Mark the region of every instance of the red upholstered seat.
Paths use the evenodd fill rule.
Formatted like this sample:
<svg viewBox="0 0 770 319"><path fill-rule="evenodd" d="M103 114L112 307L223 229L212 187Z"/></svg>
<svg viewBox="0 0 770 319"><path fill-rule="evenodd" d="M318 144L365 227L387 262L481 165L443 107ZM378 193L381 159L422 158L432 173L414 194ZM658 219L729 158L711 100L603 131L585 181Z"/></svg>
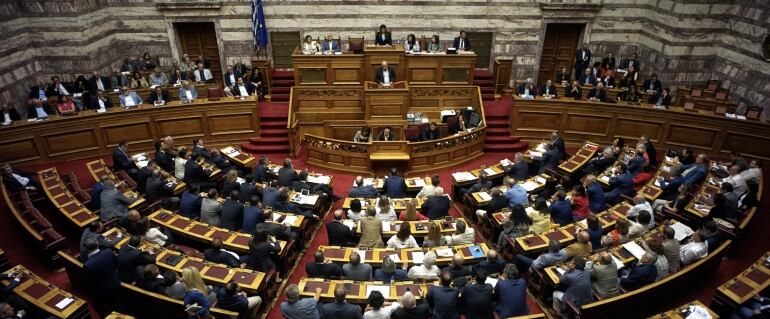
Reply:
<svg viewBox="0 0 770 319"><path fill-rule="evenodd" d="M218 87L211 87L207 89L208 98L221 98L222 96L222 90Z"/></svg>

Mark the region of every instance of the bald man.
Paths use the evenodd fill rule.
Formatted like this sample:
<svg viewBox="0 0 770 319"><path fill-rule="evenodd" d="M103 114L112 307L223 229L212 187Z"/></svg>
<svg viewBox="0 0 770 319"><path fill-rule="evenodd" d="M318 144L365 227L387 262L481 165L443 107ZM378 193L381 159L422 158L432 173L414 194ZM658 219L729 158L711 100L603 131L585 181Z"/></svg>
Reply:
<svg viewBox="0 0 770 319"><path fill-rule="evenodd" d="M394 68L388 65L387 61L381 61L381 67L376 70L375 75L375 80L378 84L389 85L394 82L396 82L396 73Z"/></svg>
<svg viewBox="0 0 770 319"><path fill-rule="evenodd" d="M650 252L646 252L642 257L639 264L631 271L627 275L620 279L620 284L624 289L629 291L637 289L655 281L657 274L657 268L654 266L657 259L657 256Z"/></svg>
<svg viewBox="0 0 770 319"><path fill-rule="evenodd" d="M467 277L471 275L471 268L464 265L465 260L463 255L458 252L454 255L451 263L442 270L450 273L453 280L455 280L455 287L461 287L467 282ZM463 280L456 280L461 279Z"/></svg>
<svg viewBox="0 0 770 319"><path fill-rule="evenodd" d="M358 319L362 318L362 311L360 307L349 303L346 300L346 290L344 285L338 285L333 292L335 297L334 302L324 304L321 308L321 314L323 318L348 319Z"/></svg>
<svg viewBox="0 0 770 319"><path fill-rule="evenodd" d="M484 270L488 274L498 274L502 273L505 267L505 261L499 258L499 253L493 249L489 249L486 255L486 259L477 264L473 266L473 272L475 273L480 270Z"/></svg>
<svg viewBox="0 0 770 319"><path fill-rule="evenodd" d="M139 234L139 228L138 224L141 218L140 213L136 210L130 210L125 216L118 220L118 226L126 230L129 234L139 236L144 236L145 234Z"/></svg>
<svg viewBox="0 0 770 319"><path fill-rule="evenodd" d="M355 231L341 222L346 218L343 209L338 209L333 212L334 219L326 224L329 242L329 245L338 246L354 246L358 240Z"/></svg>
<svg viewBox="0 0 770 319"><path fill-rule="evenodd" d="M573 259L575 257L585 257L591 254L592 250L592 246L590 242L590 236L588 232L584 231L579 231L576 242L568 246L563 249L564 257L565 261Z"/></svg>
<svg viewBox="0 0 770 319"><path fill-rule="evenodd" d="M591 270L591 274L592 288L595 294L603 298L607 298L619 294L618 283L618 270L616 265L613 261L612 256L606 251L600 253L598 264L595 264Z"/></svg>

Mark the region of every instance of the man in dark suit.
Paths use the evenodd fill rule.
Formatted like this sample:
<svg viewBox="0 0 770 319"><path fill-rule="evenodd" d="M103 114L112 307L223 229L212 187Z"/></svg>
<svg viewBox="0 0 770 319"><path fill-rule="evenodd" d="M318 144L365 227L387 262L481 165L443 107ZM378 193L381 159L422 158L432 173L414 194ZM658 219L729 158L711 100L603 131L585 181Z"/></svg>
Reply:
<svg viewBox="0 0 770 319"><path fill-rule="evenodd" d="M349 192L348 197L355 198L375 198L379 196L378 190L372 185L364 185L364 180L362 176L357 176L355 179L355 185Z"/></svg>
<svg viewBox="0 0 770 319"><path fill-rule="evenodd" d="M433 285L429 287L426 297L427 303L433 310L434 318L458 318L459 314L458 309L458 297L460 292L460 288L451 286L453 281L451 274L445 270L440 273L440 286Z"/></svg>
<svg viewBox="0 0 770 319"><path fill-rule="evenodd" d="M90 90L92 92L104 91L111 89L109 78L105 76L100 76L99 71L93 71L92 76L89 80Z"/></svg>
<svg viewBox="0 0 770 319"><path fill-rule="evenodd" d="M224 73L225 86L232 88L235 84L236 83L238 78L242 75L240 71L238 69L234 69L232 65L228 65L226 71L225 75Z"/></svg>
<svg viewBox="0 0 770 319"><path fill-rule="evenodd" d="M555 193L551 199L552 203L549 207L549 211L552 219L561 226L565 226L574 222L572 213L572 209L570 201L566 199L566 193L562 190Z"/></svg>
<svg viewBox="0 0 770 319"><path fill-rule="evenodd" d="M122 140L118 142L118 146L114 149L112 154L113 166L113 171L126 171L132 178L137 179L139 170L136 165L128 154L128 145L129 147L128 141Z"/></svg>
<svg viewBox="0 0 770 319"><path fill-rule="evenodd" d="M499 255L497 251L493 249L489 249L486 255L486 259L477 264L472 267L474 273L478 273L479 270L484 270L488 274L502 274L506 264L504 260L499 258Z"/></svg>
<svg viewBox="0 0 770 319"><path fill-rule="evenodd" d="M222 205L222 212L220 218L220 227L225 228L232 231L236 231L240 229L242 225L243 221L243 204L239 203L240 196L240 192L237 190L232 190L229 198L226 199Z"/></svg>
<svg viewBox="0 0 770 319"><path fill-rule="evenodd" d="M451 200L446 196L444 196L444 191L442 187L436 187L434 195L427 197L420 210L422 214L432 220L441 219L449 215L449 210L451 206Z"/></svg>
<svg viewBox="0 0 770 319"><path fill-rule="evenodd" d="M591 86L596 85L597 81L596 77L592 72L590 68L586 68L582 73L579 79L579 84L585 86Z"/></svg>
<svg viewBox="0 0 770 319"><path fill-rule="evenodd" d="M490 191L490 196L492 197L488 203L486 207L486 216L489 217L492 213L497 212L503 209L508 207L508 199L504 195L502 191L497 187L493 187Z"/></svg>
<svg viewBox="0 0 770 319"><path fill-rule="evenodd" d="M321 317L325 318L346 319L358 319L362 318L362 312L361 307L346 302L346 290L344 285L340 285L335 288L334 293L335 298L333 302L322 305L321 309Z"/></svg>
<svg viewBox="0 0 770 319"><path fill-rule="evenodd" d="M167 104L171 102L171 98L168 92L169 91L165 91L159 86L157 86L150 94L150 103L151 103L155 106L162 106Z"/></svg>
<svg viewBox="0 0 770 319"><path fill-rule="evenodd" d="M47 85L43 79L40 79L37 85L32 86L30 87L30 91L28 97L28 99L37 99L43 101L47 101L49 97L54 99L54 96L48 96L47 93L46 88L47 90Z"/></svg>
<svg viewBox="0 0 770 319"><path fill-rule="evenodd" d="M330 262L326 260L323 250L317 250L314 254L314 258L313 262L308 262L306 265L306 272L308 277L315 278L336 279L340 279L343 275L342 268L338 265Z"/></svg>
<svg viewBox="0 0 770 319"><path fill-rule="evenodd" d="M671 105L672 99L669 88L664 88L655 95L648 100L648 103L656 105L659 105L667 107Z"/></svg>
<svg viewBox="0 0 770 319"><path fill-rule="evenodd" d="M441 133L439 129L437 124L435 122L431 122L421 133L421 141L427 141L439 139L441 138Z"/></svg>
<svg viewBox="0 0 770 319"><path fill-rule="evenodd" d="M383 191L385 195L392 199L399 198L403 198L407 197L406 192L407 187L405 181L403 177L399 176L399 172L397 168L393 167L390 171L390 176L386 177L383 183Z"/></svg>
<svg viewBox="0 0 770 319"><path fill-rule="evenodd" d="M545 97L552 98L557 98L558 96L557 90L555 86L552 81L550 79L546 81L546 82L540 89L540 95Z"/></svg>
<svg viewBox="0 0 770 319"><path fill-rule="evenodd" d="M144 266L144 265L156 263L155 262L156 255L152 254L152 248L149 249L150 253L139 250L138 248L141 244L141 237L137 236L132 236L126 245L124 245L119 249L117 257L117 265L118 273L122 282L131 283L135 281L139 276Z"/></svg>
<svg viewBox="0 0 770 319"><path fill-rule="evenodd" d="M244 178L245 182L240 184L239 190L240 196L239 201L243 203L249 202L252 196L258 195L257 188L254 182L252 175L246 175ZM256 203L251 203L254 204Z"/></svg>
<svg viewBox="0 0 770 319"><path fill-rule="evenodd" d="M289 212L298 215L302 215L312 221L317 221L319 217L315 214L313 210L301 208L298 204L294 203L289 200L289 189L286 187L281 187L278 192L278 199L272 206L275 210L283 212ZM267 217L264 219L268 220Z"/></svg>
<svg viewBox="0 0 770 319"><path fill-rule="evenodd" d="M658 78L657 74L652 74L651 78L645 81L643 85L642 90L648 92L660 92L662 89L662 84L660 80Z"/></svg>
<svg viewBox="0 0 770 319"><path fill-rule="evenodd" d="M186 191L182 194L180 202L180 213L184 216L195 219L199 219L202 199L200 196L200 189L198 185L190 185Z"/></svg>
<svg viewBox="0 0 770 319"><path fill-rule="evenodd" d="M208 161L211 157L212 156L210 151L206 149L204 145L204 141L201 139L194 139L192 140L193 146L192 154L198 153L201 157Z"/></svg>
<svg viewBox="0 0 770 319"><path fill-rule="evenodd" d="M379 141L393 141L395 140L395 136L392 132L391 128L387 127L386 127L378 134L377 139Z"/></svg>
<svg viewBox="0 0 770 319"><path fill-rule="evenodd" d="M18 192L23 190L34 191L41 191L42 189L37 177L38 173L14 170L10 164L2 164L2 172L3 182L7 189L12 192Z"/></svg>
<svg viewBox="0 0 770 319"><path fill-rule="evenodd" d="M209 181L209 174L211 173L209 170L205 169L197 162L201 160L199 153L193 152L189 160L185 164L185 169L184 180L186 184L191 185L199 185L202 189L206 189L217 186L216 184Z"/></svg>
<svg viewBox="0 0 770 319"><path fill-rule="evenodd" d="M505 267L504 278L498 281L495 287L495 294L498 301L495 308L496 313L502 318L506 318L530 314L527 304L527 299L526 282L520 276L518 269L515 264L510 264Z"/></svg>
<svg viewBox="0 0 770 319"><path fill-rule="evenodd" d="M229 267L238 267L240 263L239 259L234 256L230 253L222 249L223 245L222 239L216 236L212 241L210 248L206 249L204 252L204 259L207 261L219 264L227 265Z"/></svg>
<svg viewBox="0 0 770 319"><path fill-rule="evenodd" d="M605 88L604 87L604 83L602 82L598 82L596 86L590 90L587 96L588 99L592 101L599 102L606 102L607 100L607 92Z"/></svg>
<svg viewBox="0 0 770 319"><path fill-rule="evenodd" d="M469 188L461 188L460 191L461 195L470 194L477 192L479 192L483 189L490 189L493 185L492 181L487 181L487 173L483 171L479 173L478 181Z"/></svg>
<svg viewBox="0 0 770 319"><path fill-rule="evenodd" d="M104 96L103 91L99 91L94 95L90 96L87 106L92 109L100 109L104 108L105 110L112 107L112 102L110 98Z"/></svg>
<svg viewBox="0 0 770 319"><path fill-rule="evenodd" d="M634 53L631 58L628 58L624 60L620 68L626 70L633 66L635 70L639 71L641 68L640 62L638 58L638 54Z"/></svg>
<svg viewBox="0 0 770 319"><path fill-rule="evenodd" d="M334 39L331 33L328 33L325 40L321 42L321 51L324 52L340 52L341 50L339 42L335 40Z"/></svg>
<svg viewBox="0 0 770 319"><path fill-rule="evenodd" d="M297 172L293 168L292 163L290 159L287 158L284 160L283 167L279 168L277 181L279 186L287 187L291 186L293 182L299 179Z"/></svg>
<svg viewBox="0 0 770 319"><path fill-rule="evenodd" d="M524 157L522 153L518 152L514 155L514 161L511 166L505 168L505 173L513 177L517 180L526 180L529 176L529 164Z"/></svg>
<svg viewBox="0 0 770 319"><path fill-rule="evenodd" d="M234 87L233 86L232 92L234 96L242 97L251 96L256 94L256 87L251 83L245 83L242 77L238 77Z"/></svg>
<svg viewBox="0 0 770 319"><path fill-rule="evenodd" d="M576 78L583 74L584 70L589 67L591 59L591 52L588 48L588 44L584 43L582 47L576 51L575 56L575 62L574 66L575 72L575 76ZM582 79L580 82L583 83Z"/></svg>
<svg viewBox="0 0 770 319"><path fill-rule="evenodd" d="M94 306L99 313L106 313L107 309L111 309L116 299L118 291L120 287L120 279L117 270L117 259L114 253L109 249L100 250L98 243L96 238L90 238L85 241L84 245L87 250L86 254L87 258L83 266L83 282L86 290L91 298Z"/></svg>
<svg viewBox="0 0 770 319"><path fill-rule="evenodd" d="M565 97L571 97L577 100L581 98L582 98L582 89L579 84L579 82L577 79L572 81L572 83L567 85L565 89Z"/></svg>
<svg viewBox="0 0 770 319"><path fill-rule="evenodd" d="M158 169L157 163L153 160L147 161L147 165L141 168L136 179L137 186L137 190L142 193L146 193L146 183L150 176L152 176L153 172Z"/></svg>
<svg viewBox="0 0 770 319"><path fill-rule="evenodd" d="M588 163L582 170L582 175L593 174L599 174L615 162L616 158L614 155L614 151L610 147L606 147L598 156L591 159Z"/></svg>
<svg viewBox="0 0 770 319"><path fill-rule="evenodd" d="M162 175L159 170L155 170L146 182L146 188L145 192L147 200L151 202L158 200L163 200L163 206L169 209L177 209L181 198L173 196L173 191L176 186L176 183L169 183L170 181Z"/></svg>
<svg viewBox="0 0 770 319"><path fill-rule="evenodd" d="M608 54L602 61L602 65L607 71L614 70L616 66L616 60L613 54L614 53L608 53Z"/></svg>
<svg viewBox="0 0 770 319"><path fill-rule="evenodd" d="M533 83L531 78L527 78L525 83L520 84L517 89L517 94L521 96L534 96L537 94L535 85Z"/></svg>
<svg viewBox="0 0 770 319"><path fill-rule="evenodd" d="M558 133L558 132L555 131L551 133L551 142L557 150L561 159L564 159L568 157L566 151L565 143L563 139Z"/></svg>
<svg viewBox="0 0 770 319"><path fill-rule="evenodd" d="M154 144L155 151L154 154L154 160L161 169L169 174L173 174L175 171L175 163L173 157L167 153L163 150L162 145L160 141L156 141Z"/></svg>
<svg viewBox="0 0 770 319"><path fill-rule="evenodd" d="M543 155L542 160L541 158L542 163L540 169L540 174L548 170L555 170L559 163L561 156L556 146L552 142L545 145L547 150Z"/></svg>
<svg viewBox="0 0 770 319"><path fill-rule="evenodd" d="M74 93L73 88L69 85L61 82L59 76L52 76L51 79L52 83L46 87L46 96L50 97L54 97L62 95L66 95L70 96Z"/></svg>
<svg viewBox="0 0 770 319"><path fill-rule="evenodd" d="M622 172L620 175L610 178L609 184L611 188L611 190L603 195L607 203L614 204L621 200L621 195L634 196L633 181L633 177L632 173L627 170L627 165L623 163L619 163L617 166L618 171Z"/></svg>
<svg viewBox="0 0 770 319"><path fill-rule="evenodd" d="M375 75L375 81L379 84L390 84L397 81L396 73L394 68L388 65L387 61L381 61L381 67L376 70Z"/></svg>
<svg viewBox="0 0 770 319"><path fill-rule="evenodd" d="M639 264L625 276L620 278L620 286L627 291L635 290L648 284L654 282L657 276L657 270L655 264L657 257L650 252L646 252L642 257Z"/></svg>
<svg viewBox="0 0 770 319"><path fill-rule="evenodd" d="M708 165L709 161L707 156L704 154L699 154L696 158L695 163L684 165L680 167L683 173L682 174L684 178L684 184L689 185L699 184L705 179L708 172Z"/></svg>
<svg viewBox="0 0 770 319"><path fill-rule="evenodd" d="M341 222L344 217L344 213L342 209L338 209L334 211L334 220L330 221L326 226L328 235L328 244L332 246L354 246L358 241L356 233L350 228Z"/></svg>
<svg viewBox="0 0 770 319"><path fill-rule="evenodd" d="M597 80L601 83L603 83L604 87L609 88L613 88L615 85L615 81L614 77L611 72L607 72L604 78Z"/></svg>
<svg viewBox="0 0 770 319"><path fill-rule="evenodd" d="M472 319L493 319L493 286L485 282L487 277L487 272L482 269L475 273L475 281L463 287L461 294L467 308L467 318Z"/></svg>
<svg viewBox="0 0 770 319"><path fill-rule="evenodd" d="M465 30L461 30L459 36L454 39L453 43L453 47L457 49L459 52L459 50L468 51L472 50L471 41L467 38Z"/></svg>

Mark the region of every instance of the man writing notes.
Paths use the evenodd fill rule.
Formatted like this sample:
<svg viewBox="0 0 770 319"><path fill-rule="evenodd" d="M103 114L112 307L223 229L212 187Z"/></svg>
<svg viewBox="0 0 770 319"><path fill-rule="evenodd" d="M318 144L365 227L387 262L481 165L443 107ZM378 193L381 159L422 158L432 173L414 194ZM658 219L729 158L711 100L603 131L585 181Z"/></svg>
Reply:
<svg viewBox="0 0 770 319"><path fill-rule="evenodd" d="M381 68L378 68L375 75L375 80L378 84L389 85L396 81L396 74L394 68L390 67L386 61L382 61Z"/></svg>
<svg viewBox="0 0 770 319"><path fill-rule="evenodd" d="M460 36L455 38L454 41L453 46L459 51L468 51L472 50L471 44L470 40L466 37L466 32L463 30L460 31Z"/></svg>

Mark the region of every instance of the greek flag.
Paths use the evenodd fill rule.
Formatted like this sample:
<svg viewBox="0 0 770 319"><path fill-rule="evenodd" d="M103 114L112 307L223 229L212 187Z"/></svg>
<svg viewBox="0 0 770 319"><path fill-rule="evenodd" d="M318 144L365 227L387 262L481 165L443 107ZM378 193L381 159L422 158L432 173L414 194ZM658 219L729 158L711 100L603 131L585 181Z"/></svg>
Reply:
<svg viewBox="0 0 770 319"><path fill-rule="evenodd" d="M267 44L267 30L265 24L265 18L264 14L261 0L252 0L251 9L252 14L253 30L253 44L255 48L266 48Z"/></svg>

